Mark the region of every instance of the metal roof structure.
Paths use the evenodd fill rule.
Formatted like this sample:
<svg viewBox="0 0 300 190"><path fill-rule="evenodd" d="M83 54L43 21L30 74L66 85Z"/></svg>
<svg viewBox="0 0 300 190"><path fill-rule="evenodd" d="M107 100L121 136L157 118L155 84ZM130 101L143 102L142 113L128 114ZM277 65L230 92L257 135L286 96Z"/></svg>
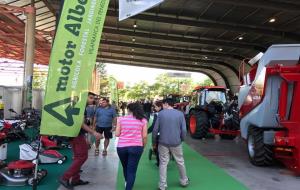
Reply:
<svg viewBox="0 0 300 190"><path fill-rule="evenodd" d="M121 64L199 72L206 74L219 86L225 86L236 92L239 85L238 75L240 62L245 58L251 58L261 51L265 51L270 45L281 43L300 43L300 1L286 0L167 0L158 6L136 16L121 22L118 21L118 0L111 0L105 23L97 61ZM35 6L37 10L37 21L36 25L37 33L36 63L47 64L50 51L53 31L55 31L56 20L55 16L59 10L61 0L35 0ZM21 35L24 27L24 14L9 13L0 11L0 22L5 26L0 29L1 35L0 40L0 57L22 59L23 49L17 44L21 44L23 39ZM22 7L29 4L31 0L0 0L0 4L12 5ZM2 7L1 10L8 10Z"/></svg>

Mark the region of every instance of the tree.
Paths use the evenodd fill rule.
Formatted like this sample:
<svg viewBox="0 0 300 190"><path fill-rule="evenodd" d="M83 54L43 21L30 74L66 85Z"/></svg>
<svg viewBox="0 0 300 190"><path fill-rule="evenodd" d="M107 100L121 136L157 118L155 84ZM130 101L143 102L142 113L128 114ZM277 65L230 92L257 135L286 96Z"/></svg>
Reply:
<svg viewBox="0 0 300 190"><path fill-rule="evenodd" d="M128 93L126 94L126 98L129 99L139 100L143 99L147 99L151 98L150 88L148 83L146 81L142 81L140 82L135 84L131 87L129 89Z"/></svg>
<svg viewBox="0 0 300 190"><path fill-rule="evenodd" d="M168 74L160 74L156 79L156 81L154 85L157 95L164 96L168 95L169 94L186 94L190 92L193 86L192 84L193 82L191 78L177 78L169 77ZM185 88L182 87L184 86Z"/></svg>
<svg viewBox="0 0 300 190"><path fill-rule="evenodd" d="M209 78L208 78L203 81L199 83L196 84L199 86L213 86L214 84L214 82Z"/></svg>
<svg viewBox="0 0 300 190"><path fill-rule="evenodd" d="M198 83L194 83L192 79L190 78L177 78L169 77L167 73L159 75L155 80L155 84L149 85L146 81L142 81L133 85L128 85L123 89L119 89L119 97L120 99L125 101L130 100L153 99L158 96L159 97L165 97L165 96L170 94L189 95L192 91L195 86L199 85L206 86L213 85L213 82L208 78L203 81L204 82Z"/></svg>
<svg viewBox="0 0 300 190"><path fill-rule="evenodd" d="M109 92L109 78L107 74L106 65L103 63L98 63L100 64L96 64L96 68L97 70L100 74L100 95L106 97L108 96Z"/></svg>
<svg viewBox="0 0 300 190"><path fill-rule="evenodd" d="M47 77L47 73L45 72L39 71L41 70L34 69L33 73L32 88L33 89L45 89L46 87Z"/></svg>

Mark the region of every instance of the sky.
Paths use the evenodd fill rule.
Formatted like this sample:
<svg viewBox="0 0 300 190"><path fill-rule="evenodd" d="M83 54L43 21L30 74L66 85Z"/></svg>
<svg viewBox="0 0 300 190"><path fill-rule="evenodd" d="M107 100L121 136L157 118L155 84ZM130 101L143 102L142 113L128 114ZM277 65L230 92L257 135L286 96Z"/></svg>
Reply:
<svg viewBox="0 0 300 190"><path fill-rule="evenodd" d="M176 73L191 73L191 78L196 82L200 81L199 82L203 81L208 78L207 77L206 75L199 73L190 72L186 72L167 70L150 68L131 66L113 64L106 64L106 68L108 75L111 75L115 77L118 81L122 81L126 83L127 84L133 84L143 80L149 82L147 83L152 84L155 82L155 78L159 75L163 73L173 72Z"/></svg>
<svg viewBox="0 0 300 190"><path fill-rule="evenodd" d="M113 76L119 81L125 82L125 84L131 85L137 83L141 81L146 81L150 84L154 83L157 76L163 73L171 72L176 73L191 73L191 77L195 82L199 82L203 81L208 77L200 73L184 72L168 70L149 68L143 67L129 66L113 64L106 64L106 69L109 75ZM21 86L23 82L23 74L22 69L23 63L18 61L14 61L6 59L0 59L0 86ZM44 66L36 66L44 70L48 69Z"/></svg>

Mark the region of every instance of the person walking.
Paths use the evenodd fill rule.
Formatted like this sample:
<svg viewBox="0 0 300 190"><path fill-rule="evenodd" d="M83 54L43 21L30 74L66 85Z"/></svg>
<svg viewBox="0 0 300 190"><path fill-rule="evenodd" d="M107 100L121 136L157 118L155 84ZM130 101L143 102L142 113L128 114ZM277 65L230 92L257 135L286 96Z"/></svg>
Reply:
<svg viewBox="0 0 300 190"><path fill-rule="evenodd" d="M151 105L150 101L146 100L147 101L144 101L143 107L147 120L149 120L152 109L152 103Z"/></svg>
<svg viewBox="0 0 300 190"><path fill-rule="evenodd" d="M117 125L116 124L116 110L109 105L109 101L107 98L103 98L100 105L96 110L93 127L95 130L101 134L105 133L104 134L105 139L104 144L104 149L102 153L103 157L107 155L107 149L109 145L110 139L112 139L113 135L112 137L113 126ZM95 154L96 156L100 154L99 153L100 140L96 140L95 146L96 146L95 150Z"/></svg>
<svg viewBox="0 0 300 190"><path fill-rule="evenodd" d="M118 119L115 136L119 138L117 146L117 152L121 162L123 169L123 173L125 180L125 190L132 190L134 185L139 161L143 152L144 147L146 146L147 140L147 121L145 118L144 113L142 107L139 103L132 103L127 106L128 112L128 116L121 117Z"/></svg>
<svg viewBox="0 0 300 190"><path fill-rule="evenodd" d="M126 102L121 101L121 106L120 107L122 111L122 116L125 116L125 111L127 106Z"/></svg>
<svg viewBox="0 0 300 190"><path fill-rule="evenodd" d="M73 160L71 165L68 169L63 175L63 176L59 178L59 183L69 190L73 190L75 185L76 186L81 185L86 185L90 183L86 181L85 181L80 178L80 171L83 164L84 164L88 157L88 147L87 142L85 138L85 133L87 132L91 134L98 140L100 140L103 136L92 129L87 125L84 122L81 127L81 129L77 137L72 138L71 142L73 154Z"/></svg>
<svg viewBox="0 0 300 190"><path fill-rule="evenodd" d="M148 134L152 133L154 127L157 120L157 117L160 111L161 112L163 110L163 106L162 101L157 101L152 105L154 105L154 109L156 112L154 113L152 125L148 128ZM159 161L158 144L159 134L157 134L156 137L155 141L152 142L152 151L155 153L156 157L156 165L159 166Z"/></svg>
<svg viewBox="0 0 300 190"><path fill-rule="evenodd" d="M168 98L163 100L163 110L158 114L157 119L154 126L152 134L153 142L157 139L157 135L159 132L158 146L159 158L160 162L159 169L160 178L159 183L159 190L165 190L167 187L167 168L170 158L170 152L175 160L177 164L179 170L180 176L180 185L184 187L189 186L189 180L186 173L186 169L184 161L182 146L182 142L186 135L186 124L185 119L183 113L173 108L174 104L172 100Z"/></svg>
<svg viewBox="0 0 300 190"><path fill-rule="evenodd" d="M148 129L148 134L152 133L155 123L156 122L158 113L163 110L163 106L162 101L157 101L153 104L154 106L154 108L155 112L153 116L153 119L152 124Z"/></svg>
<svg viewBox="0 0 300 190"><path fill-rule="evenodd" d="M91 92L89 92L88 95L87 103L84 115L84 120L86 125L92 128L93 122L94 117L96 109L95 102L95 94ZM87 133L86 138L89 148L91 148L92 144L92 137L89 133L88 135Z"/></svg>

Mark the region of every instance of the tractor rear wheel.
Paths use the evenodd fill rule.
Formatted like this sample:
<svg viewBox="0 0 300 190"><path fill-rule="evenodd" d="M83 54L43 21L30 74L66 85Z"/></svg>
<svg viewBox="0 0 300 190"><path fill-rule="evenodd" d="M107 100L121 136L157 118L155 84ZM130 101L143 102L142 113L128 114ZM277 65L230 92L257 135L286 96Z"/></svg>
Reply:
<svg viewBox="0 0 300 190"><path fill-rule="evenodd" d="M195 113L191 113L189 120L189 128L190 134L192 138L205 138L207 135L209 131L209 126L208 117L206 113L202 111Z"/></svg>
<svg viewBox="0 0 300 190"><path fill-rule="evenodd" d="M263 140L263 136L264 130L257 127L249 127L248 134L247 143L248 153L250 161L253 165L260 166L268 166L273 164L274 160L274 154L271 145L264 144Z"/></svg>

